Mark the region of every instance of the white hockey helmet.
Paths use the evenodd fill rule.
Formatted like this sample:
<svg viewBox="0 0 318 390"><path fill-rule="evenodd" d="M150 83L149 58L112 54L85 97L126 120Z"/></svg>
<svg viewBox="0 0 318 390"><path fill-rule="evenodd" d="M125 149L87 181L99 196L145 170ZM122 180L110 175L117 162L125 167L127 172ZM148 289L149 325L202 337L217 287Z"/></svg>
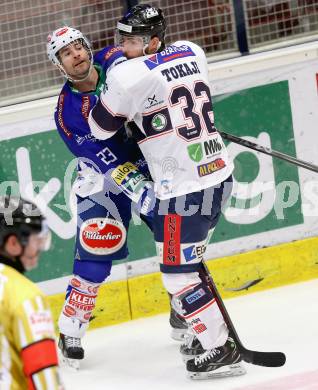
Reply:
<svg viewBox="0 0 318 390"><path fill-rule="evenodd" d="M69 78L64 69L59 58L58 53L62 48L76 41L80 41L86 49L88 51L92 67L93 57L91 45L88 39L83 35L81 31L68 26L65 26L57 29L47 36L47 54L50 61L59 68L64 75Z"/></svg>

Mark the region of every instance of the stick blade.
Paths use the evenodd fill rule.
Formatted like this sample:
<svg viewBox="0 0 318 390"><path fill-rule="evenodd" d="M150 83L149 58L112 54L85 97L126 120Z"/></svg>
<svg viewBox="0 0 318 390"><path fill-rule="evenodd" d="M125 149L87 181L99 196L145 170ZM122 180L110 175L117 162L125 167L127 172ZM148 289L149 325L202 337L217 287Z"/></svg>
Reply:
<svg viewBox="0 0 318 390"><path fill-rule="evenodd" d="M247 362L256 365L267 367L280 367L284 365L286 361L286 357L284 353L280 352L265 352L251 351L245 349L241 351L242 359Z"/></svg>

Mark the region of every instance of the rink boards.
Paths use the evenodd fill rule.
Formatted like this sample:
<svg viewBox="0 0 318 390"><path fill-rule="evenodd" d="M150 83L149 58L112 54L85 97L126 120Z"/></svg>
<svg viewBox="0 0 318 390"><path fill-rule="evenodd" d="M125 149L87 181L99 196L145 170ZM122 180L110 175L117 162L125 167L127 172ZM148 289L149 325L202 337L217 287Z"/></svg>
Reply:
<svg viewBox="0 0 318 390"><path fill-rule="evenodd" d="M223 298L231 298L254 292L307 280L318 278L318 238L310 238L309 239L283 244L246 253L208 261L207 263L219 290ZM134 277L125 280L114 281L102 285L97 302L90 328L93 328L115 324L133 319L155 315L169 310L169 305L167 295L161 283L161 274L158 272ZM50 297L51 306L56 320L64 301L64 294L58 294Z"/></svg>
<svg viewBox="0 0 318 390"><path fill-rule="evenodd" d="M316 174L230 143L228 147L235 164L235 187L232 199L213 236L213 243L208 246L206 256L222 294L227 297L317 277L316 236L318 224L318 188ZM211 63L209 67L214 103L216 125L219 129L318 165L318 156L316 147L318 112L317 76L318 72L317 45L313 43L235 59ZM74 173L75 162L55 131L53 112L57 98L53 97L0 109L0 192L20 193L38 203L40 198L44 199L49 226L53 232L53 249L44 255L39 268L29 275L49 294L55 313L60 310L68 277L72 270L75 225L70 204L70 188ZM92 325L101 326L157 313L168 309L167 298L161 284L152 236L141 222L134 218L129 234L130 255L126 262L120 262L114 266L111 278L101 289Z"/></svg>

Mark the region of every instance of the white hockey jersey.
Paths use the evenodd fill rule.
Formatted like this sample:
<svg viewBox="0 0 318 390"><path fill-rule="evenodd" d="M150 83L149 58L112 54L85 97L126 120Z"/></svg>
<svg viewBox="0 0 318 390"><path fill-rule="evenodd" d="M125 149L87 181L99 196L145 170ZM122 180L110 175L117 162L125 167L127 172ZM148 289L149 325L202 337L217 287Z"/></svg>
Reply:
<svg viewBox="0 0 318 390"><path fill-rule="evenodd" d="M178 41L159 53L130 60L114 68L108 75L106 85L99 102L91 112L89 123L93 134L96 138L105 139L111 137L124 120L134 121L138 126L133 132L148 164L150 172L153 178L157 197L163 199L174 197L197 191L216 185L224 180L231 174L233 167L222 139L214 126L214 120L208 76L207 60L202 49L194 43L186 41Z"/></svg>

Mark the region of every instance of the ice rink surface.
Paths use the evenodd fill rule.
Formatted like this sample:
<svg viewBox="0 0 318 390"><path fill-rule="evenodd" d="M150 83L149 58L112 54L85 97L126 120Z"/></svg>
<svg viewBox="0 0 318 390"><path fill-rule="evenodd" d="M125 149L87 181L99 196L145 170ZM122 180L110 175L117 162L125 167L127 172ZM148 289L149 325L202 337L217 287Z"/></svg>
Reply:
<svg viewBox="0 0 318 390"><path fill-rule="evenodd" d="M86 356L78 372L66 367L61 369L66 389L77 390L176 390L206 390L318 390L318 280L306 282L256 293L226 301L226 305L245 348L262 351L282 351L288 356L285 366L278 368L268 368L255 366L245 363L247 374L243 376L202 381L194 381L187 378L184 364L179 353L179 343L170 338L170 327L168 323L168 314L132 321L118 325L89 331L83 340Z"/></svg>

